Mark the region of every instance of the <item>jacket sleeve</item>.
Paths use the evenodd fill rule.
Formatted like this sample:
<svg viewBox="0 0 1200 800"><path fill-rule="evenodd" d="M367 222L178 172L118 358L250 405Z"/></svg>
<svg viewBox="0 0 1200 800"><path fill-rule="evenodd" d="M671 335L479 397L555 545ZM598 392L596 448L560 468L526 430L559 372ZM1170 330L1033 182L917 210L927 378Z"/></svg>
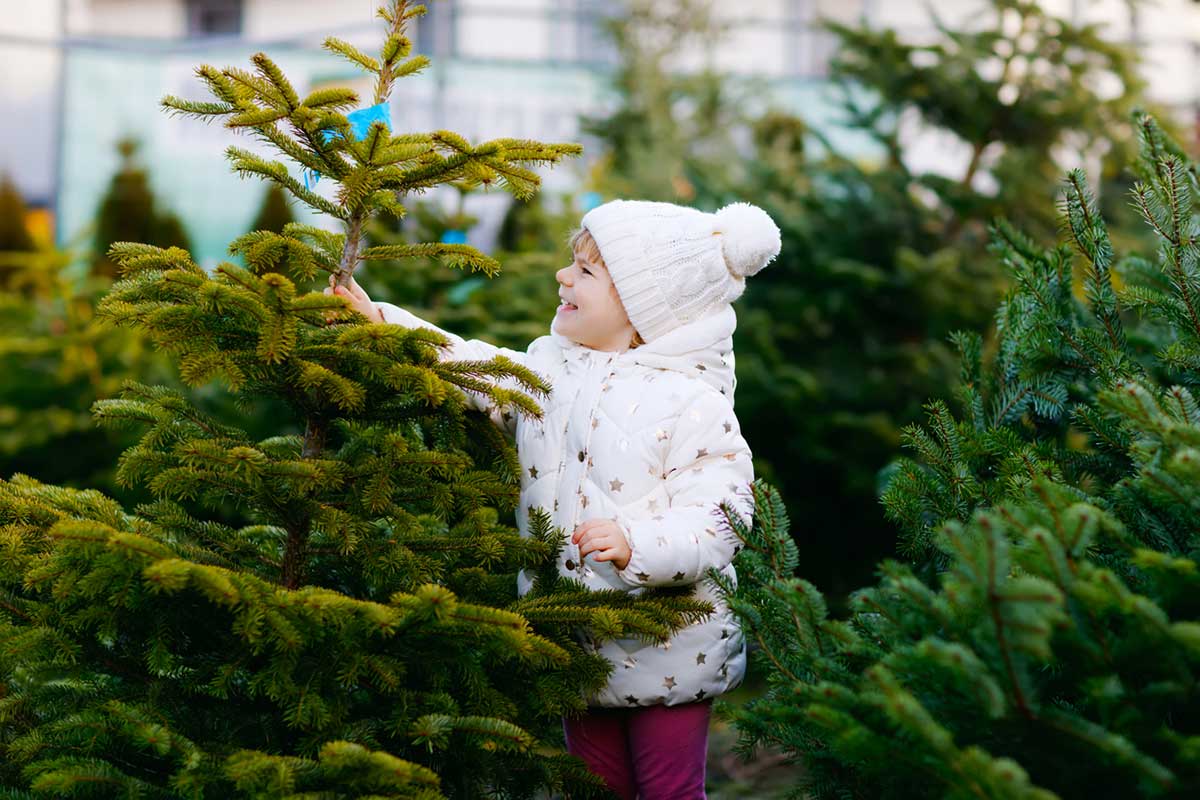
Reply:
<svg viewBox="0 0 1200 800"><path fill-rule="evenodd" d="M493 345L478 339L468 340L434 325L398 306L384 302L375 302L386 322L409 328L423 327L444 335L450 342L450 348L440 351L439 361L488 361L498 355L502 355L523 366L527 365L527 353ZM500 428L515 434L517 416L515 411L502 410L494 405L490 397L476 391L460 390L471 407L486 414ZM523 389L514 379L504 379L496 384L502 388Z"/></svg>
<svg viewBox="0 0 1200 800"><path fill-rule="evenodd" d="M714 391L704 391L682 411L672 432L665 468L669 507L651 518L616 518L628 540L633 554L625 569L616 571L619 577L632 586L680 585L699 581L709 567L720 569L730 563L743 544L725 522L718 506L726 500L749 525L754 503L750 488L753 478L752 458L728 399Z"/></svg>

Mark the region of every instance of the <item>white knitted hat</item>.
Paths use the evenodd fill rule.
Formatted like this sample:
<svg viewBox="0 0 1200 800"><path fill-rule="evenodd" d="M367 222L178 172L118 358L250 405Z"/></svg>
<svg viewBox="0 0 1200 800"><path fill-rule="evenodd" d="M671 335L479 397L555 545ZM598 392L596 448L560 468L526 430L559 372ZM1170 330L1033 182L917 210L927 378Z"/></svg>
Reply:
<svg viewBox="0 0 1200 800"><path fill-rule="evenodd" d="M711 214L687 207L661 202L614 200L590 210L580 223L593 236L634 329L647 343L682 325L704 317L738 298L745 290L745 278L763 269L781 250L780 229L762 209L746 203L733 203Z"/></svg>

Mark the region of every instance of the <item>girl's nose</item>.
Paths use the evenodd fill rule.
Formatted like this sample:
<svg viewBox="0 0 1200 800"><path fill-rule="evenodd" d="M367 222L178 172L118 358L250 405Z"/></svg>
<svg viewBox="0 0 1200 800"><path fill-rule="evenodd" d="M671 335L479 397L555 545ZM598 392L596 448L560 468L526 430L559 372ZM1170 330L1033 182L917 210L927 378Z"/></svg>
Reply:
<svg viewBox="0 0 1200 800"><path fill-rule="evenodd" d="M556 280L564 285L568 284L569 268L565 267L556 272Z"/></svg>

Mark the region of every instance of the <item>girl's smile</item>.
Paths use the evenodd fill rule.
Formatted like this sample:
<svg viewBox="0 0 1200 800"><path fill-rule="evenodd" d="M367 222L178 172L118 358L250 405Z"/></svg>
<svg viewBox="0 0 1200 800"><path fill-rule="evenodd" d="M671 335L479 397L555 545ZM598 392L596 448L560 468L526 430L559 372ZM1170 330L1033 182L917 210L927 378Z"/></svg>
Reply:
<svg viewBox="0 0 1200 800"><path fill-rule="evenodd" d="M622 304L618 292L598 251L589 236L574 251L572 264L557 271L556 278L559 284L560 305L556 309L553 327L556 332L584 346L603 351L623 351L630 346L634 331Z"/></svg>

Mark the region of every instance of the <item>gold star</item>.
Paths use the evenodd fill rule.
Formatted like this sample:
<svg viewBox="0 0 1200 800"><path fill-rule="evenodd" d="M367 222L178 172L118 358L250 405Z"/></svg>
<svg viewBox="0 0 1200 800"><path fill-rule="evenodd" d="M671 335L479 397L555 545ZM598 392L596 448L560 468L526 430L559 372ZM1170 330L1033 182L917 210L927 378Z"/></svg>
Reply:
<svg viewBox="0 0 1200 800"><path fill-rule="evenodd" d="M726 433L727 433L731 432L732 428L731 422L727 421L724 424L724 428Z"/></svg>
<svg viewBox="0 0 1200 800"><path fill-rule="evenodd" d="M629 695L624 698L628 703L632 705L636 705L638 701L638 698L632 695Z"/></svg>
<svg viewBox="0 0 1200 800"><path fill-rule="evenodd" d="M726 629L722 629L722 633L720 638L723 639L729 638L729 631Z"/></svg>
<svg viewBox="0 0 1200 800"><path fill-rule="evenodd" d="M610 482L610 491L617 492L622 490L623 484L619 479L615 479Z"/></svg>
<svg viewBox="0 0 1200 800"><path fill-rule="evenodd" d="M697 701L702 700L707 693L703 690L699 690L695 695Z"/></svg>
<svg viewBox="0 0 1200 800"><path fill-rule="evenodd" d="M702 652L697 654L696 663L699 664L706 664L706 654Z"/></svg>
<svg viewBox="0 0 1200 800"><path fill-rule="evenodd" d="M671 689L677 684L673 676L664 676L664 680L663 684L666 688Z"/></svg>
<svg viewBox="0 0 1200 800"><path fill-rule="evenodd" d="M661 429L657 429L655 434L658 441L663 441L669 438L666 432L660 428Z"/></svg>
<svg viewBox="0 0 1200 800"><path fill-rule="evenodd" d="M684 572L680 571L673 575L672 580L679 581L683 580L685 576Z"/></svg>
<svg viewBox="0 0 1200 800"><path fill-rule="evenodd" d="M650 576L644 572L640 572L636 574L637 579L644 582L649 580Z"/></svg>
<svg viewBox="0 0 1200 800"><path fill-rule="evenodd" d="M531 477L536 479L538 476L538 471L535 465L529 468L529 473Z"/></svg>
<svg viewBox="0 0 1200 800"><path fill-rule="evenodd" d="M705 447L697 450L696 459L704 458L708 456L708 451Z"/></svg>

